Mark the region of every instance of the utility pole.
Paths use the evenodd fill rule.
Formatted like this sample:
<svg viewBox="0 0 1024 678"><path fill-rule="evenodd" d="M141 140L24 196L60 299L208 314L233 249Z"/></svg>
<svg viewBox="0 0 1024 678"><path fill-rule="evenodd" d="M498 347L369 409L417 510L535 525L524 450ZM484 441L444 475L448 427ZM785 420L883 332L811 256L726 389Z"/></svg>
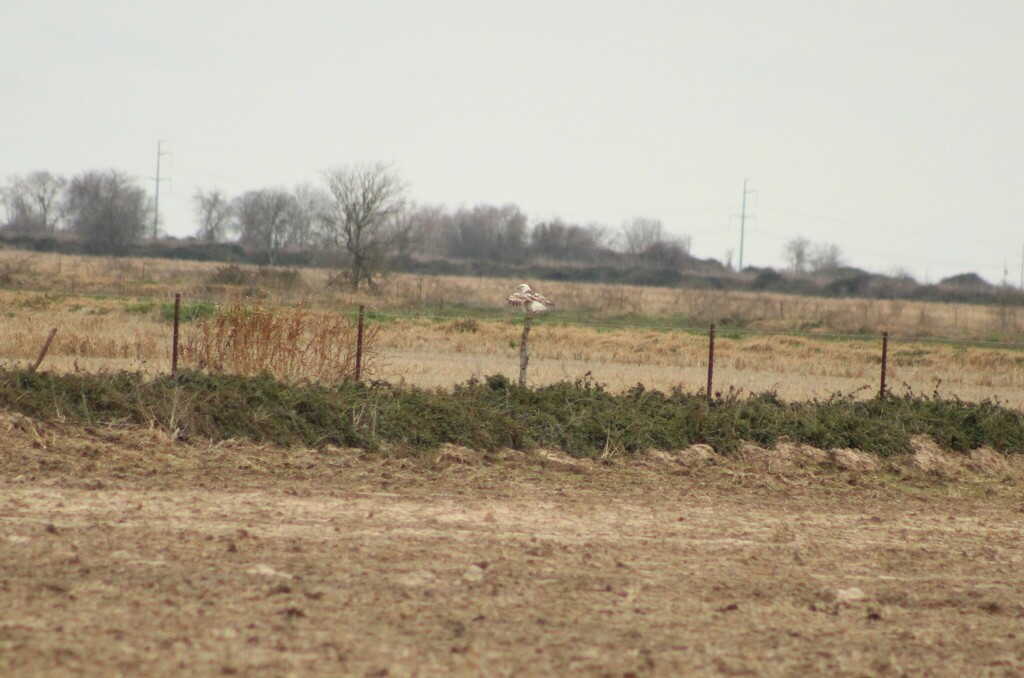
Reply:
<svg viewBox="0 0 1024 678"><path fill-rule="evenodd" d="M156 168L155 187L154 215L153 220L153 230L152 237L155 242L158 236L159 208L160 182L168 179L161 179L161 157L171 153L162 151L162 139L158 143Z"/></svg>
<svg viewBox="0 0 1024 678"><path fill-rule="evenodd" d="M745 226L745 222L747 218L746 210L747 198L748 194L757 192L748 189L748 184L749 180L745 179L744 183L742 205L742 211L740 216L741 222L741 233L739 250L738 271L742 272L743 268L744 254Z"/></svg>
<svg viewBox="0 0 1024 678"><path fill-rule="evenodd" d="M1024 245L1022 245L1021 267L1020 288L1024 292Z"/></svg>

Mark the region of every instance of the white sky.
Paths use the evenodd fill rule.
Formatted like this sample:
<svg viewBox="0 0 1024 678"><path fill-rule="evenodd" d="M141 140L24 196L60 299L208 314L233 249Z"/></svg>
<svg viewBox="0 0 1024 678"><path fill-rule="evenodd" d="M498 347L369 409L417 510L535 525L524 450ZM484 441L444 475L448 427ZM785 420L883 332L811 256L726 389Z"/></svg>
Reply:
<svg viewBox="0 0 1024 678"><path fill-rule="evenodd" d="M744 264L782 266L783 244L796 235L838 244L851 264L883 273L903 266L922 281L974 270L990 281L1019 283L1024 230L1019 198L1024 190L1024 0L602 1L278 1L69 2L0 0L0 179L41 169L68 175L91 169L117 168L139 177L152 192L158 139L165 142L161 214L168 232L181 236L195 231L190 200L197 188L220 188L232 196L251 189L319 182L322 169L355 161L385 161L400 170L417 202L457 206L516 203L535 221L552 217L617 226L632 216L658 217L672 233L692 235L694 255L721 259L738 245L743 179L758 193L751 200Z"/></svg>

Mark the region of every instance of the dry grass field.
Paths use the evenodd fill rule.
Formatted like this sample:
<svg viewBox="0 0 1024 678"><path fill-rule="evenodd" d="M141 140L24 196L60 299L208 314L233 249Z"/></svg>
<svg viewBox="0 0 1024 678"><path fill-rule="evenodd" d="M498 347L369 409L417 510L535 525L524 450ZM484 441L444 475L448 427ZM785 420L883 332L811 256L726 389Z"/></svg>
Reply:
<svg viewBox="0 0 1024 678"><path fill-rule="evenodd" d="M962 675L1015 676L1024 671L1024 585L1019 530L1024 501L1021 464L992 455L948 456L929 449L881 464L866 455L789 448L747 451L728 460L699 449L602 463L511 451L486 459L468 450L449 448L417 458L366 455L355 449L290 450L240 443L185 445L153 430L81 429L4 414L0 426L6 448L0 458L0 675L208 675L503 676L572 674L619 676L732 675Z"/></svg>
<svg viewBox="0 0 1024 678"><path fill-rule="evenodd" d="M820 450L784 441L771 451L748 445L727 458L705 446L579 461L551 451L480 453L450 446L431 451L281 448L237 440L184 442L162 428L72 424L0 413L0 676L210 675L503 676L575 674L608 676L1019 675L1024 671L1024 582L1019 532L1024 509L1023 460L984 449L949 455L920 437L912 454L883 459L853 450ZM368 304L375 333L369 377L446 388L473 376L516 373L520 322L502 303L515 281L392 276L382 296L356 296L328 285L328 271L281 272L173 262L80 258L0 252L0 362L10 366L33 362L50 326L59 330L42 370L129 370L158 375L169 369L171 327L164 310L178 291L199 318L183 325L187 343L216 308L247 298L285 319L294 307L333 313L340 332L358 303ZM685 327L711 321L751 331L724 334L718 341L716 385L754 391L772 388L791 400L878 387L879 341L813 334L876 333L1010 340L1001 309L559 284L542 289L560 305L533 328L531 380L540 384L590 374L613 389L704 386L707 338ZM1024 406L1024 354L1014 347L896 339L891 344L891 384L971 398L995 397Z"/></svg>
<svg viewBox="0 0 1024 678"><path fill-rule="evenodd" d="M1016 407L1024 406L1024 350L1013 344L1022 334L1017 309L892 301L805 298L777 295L545 282L543 289L558 305L554 313L537 322L532 337L531 384L578 379L587 373L616 391L641 383L665 391L677 385L694 392L706 385L707 323L718 322L715 389L754 392L774 389L785 399L825 397L836 391L870 393L878 388L881 330L891 333L889 383L895 392L940 393L972 400L994 397ZM351 314L359 303L367 304L376 334L370 377L444 389L473 377L500 373L514 378L518 367L519 316L503 304L514 280L391 275L380 295L357 294L329 285L330 271L258 269L207 263L60 256L0 251L0 361L18 365L33 361L51 326L59 329L44 368L59 371L125 369L164 373L170 364L171 327L164 314L178 290L186 303L257 301L269 309L295 307ZM196 323L185 323L184 337L195 336ZM1006 343L978 343L996 336Z"/></svg>

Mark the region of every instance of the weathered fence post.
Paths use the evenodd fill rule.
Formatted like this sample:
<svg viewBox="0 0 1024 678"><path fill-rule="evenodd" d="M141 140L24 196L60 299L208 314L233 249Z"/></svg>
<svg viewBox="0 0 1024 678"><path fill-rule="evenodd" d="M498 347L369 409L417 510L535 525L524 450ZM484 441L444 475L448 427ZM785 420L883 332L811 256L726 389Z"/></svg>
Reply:
<svg viewBox="0 0 1024 678"><path fill-rule="evenodd" d="M527 370L529 359L528 338L532 323L532 315L527 314L524 319L524 328L521 340L520 349L520 360L519 383L520 388L525 388L527 381Z"/></svg>
<svg viewBox="0 0 1024 678"><path fill-rule="evenodd" d="M887 362L888 340L888 333L886 330L882 335L881 375L879 397L885 399L887 392L886 378L887 374Z"/></svg>
<svg viewBox="0 0 1024 678"><path fill-rule="evenodd" d="M28 372L35 372L45 357L57 331L56 327L50 328L50 330L47 338L43 346L35 363L29 368Z"/></svg>
<svg viewBox="0 0 1024 678"><path fill-rule="evenodd" d="M355 366L355 379L357 382L361 380L363 344L364 328L364 316L365 306L360 303L358 315Z"/></svg>
<svg viewBox="0 0 1024 678"><path fill-rule="evenodd" d="M708 364L707 387L707 391L706 392L708 401L711 402L713 398L713 380L714 358L715 344L716 326L713 322L710 326L709 337L709 351Z"/></svg>
<svg viewBox="0 0 1024 678"><path fill-rule="evenodd" d="M179 331L180 309L180 293L175 293L172 346L172 359L171 374L176 376L178 361Z"/></svg>

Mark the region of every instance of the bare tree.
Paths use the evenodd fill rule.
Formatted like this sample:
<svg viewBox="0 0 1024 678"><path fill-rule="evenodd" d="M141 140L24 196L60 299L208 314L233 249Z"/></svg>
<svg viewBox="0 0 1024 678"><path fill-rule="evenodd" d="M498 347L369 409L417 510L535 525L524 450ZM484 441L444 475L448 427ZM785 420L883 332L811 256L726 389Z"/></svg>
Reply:
<svg viewBox="0 0 1024 678"><path fill-rule="evenodd" d="M784 256L790 268L794 273L801 274L806 272L808 263L808 255L811 244L809 240L801 235L787 242L784 248Z"/></svg>
<svg viewBox="0 0 1024 678"><path fill-rule="evenodd" d="M916 282L914 277L910 270L903 266L896 266L889 270L888 276L894 279L907 282Z"/></svg>
<svg viewBox="0 0 1024 678"><path fill-rule="evenodd" d="M435 207L419 207L413 204L403 204L392 216L387 227L391 241L391 249L396 256L406 258L412 254L413 248L421 245L426 239L436 225L436 220L439 208Z"/></svg>
<svg viewBox="0 0 1024 678"><path fill-rule="evenodd" d="M532 230L530 240L530 247L534 256L566 261L593 262L601 255L606 233L602 227L594 226L582 227L582 226L566 224L559 219L549 222L542 222L535 225Z"/></svg>
<svg viewBox="0 0 1024 678"><path fill-rule="evenodd" d="M265 252L269 263L274 266L287 242L288 235L292 227L291 220L295 212L295 198L285 189L262 189L254 191L250 191L235 199L234 208L242 244Z"/></svg>
<svg viewBox="0 0 1024 678"><path fill-rule="evenodd" d="M418 251L436 255L445 254L445 233L451 222L451 217L441 205L411 205L404 212L404 218L410 222L411 232L404 247L407 251L412 244L416 244ZM405 254L400 245L398 255Z"/></svg>
<svg viewBox="0 0 1024 678"><path fill-rule="evenodd" d="M644 262L667 268L680 269L686 267L692 260L689 254L690 248L690 239L688 236L683 238L657 241L650 245L639 255Z"/></svg>
<svg viewBox="0 0 1024 678"><path fill-rule="evenodd" d="M809 258L809 264L812 271L817 272L824 272L833 271L842 267L845 263L840 250L837 245L829 243L822 243L814 246Z"/></svg>
<svg viewBox="0 0 1024 678"><path fill-rule="evenodd" d="M500 207L489 205L478 205L470 209L460 209L451 219L445 235L446 253L450 256L467 259L478 259L494 261L521 261L526 253L527 241L527 218L517 205L509 204Z"/></svg>
<svg viewBox="0 0 1024 678"><path fill-rule="evenodd" d="M70 230L83 239L90 250L116 253L122 253L144 235L147 223L152 213L152 206L144 190L125 174L115 170L103 171L90 171L72 178L65 192L64 210Z"/></svg>
<svg viewBox="0 0 1024 678"><path fill-rule="evenodd" d="M660 220L638 217L622 225L620 233L620 245L622 250L630 254L640 254L663 239L662 232L663 228Z"/></svg>
<svg viewBox="0 0 1024 678"><path fill-rule="evenodd" d="M406 187L396 170L378 163L343 166L327 170L324 174L332 200L324 222L325 232L331 245L345 249L350 256L349 285L355 291L364 280L372 290L378 289L374 277L383 271L388 253L396 243L395 219L402 209Z"/></svg>
<svg viewBox="0 0 1024 678"><path fill-rule="evenodd" d="M67 184L67 180L46 171L36 171L24 177L15 176L10 179L7 185L0 190L0 200L5 206L7 213L5 229L27 235L54 235L63 214L63 191Z"/></svg>
<svg viewBox="0 0 1024 678"><path fill-rule="evenodd" d="M294 211L290 223L290 228L287 239L287 245L299 248L307 248L313 245L320 234L321 225L330 208L330 198L324 190L309 184L303 184L295 187L293 192L294 202L293 207Z"/></svg>
<svg viewBox="0 0 1024 678"><path fill-rule="evenodd" d="M197 235L201 241L212 243L224 240L235 227L234 216L234 205L218 188L206 192L198 188L193 198L195 214L199 225Z"/></svg>

